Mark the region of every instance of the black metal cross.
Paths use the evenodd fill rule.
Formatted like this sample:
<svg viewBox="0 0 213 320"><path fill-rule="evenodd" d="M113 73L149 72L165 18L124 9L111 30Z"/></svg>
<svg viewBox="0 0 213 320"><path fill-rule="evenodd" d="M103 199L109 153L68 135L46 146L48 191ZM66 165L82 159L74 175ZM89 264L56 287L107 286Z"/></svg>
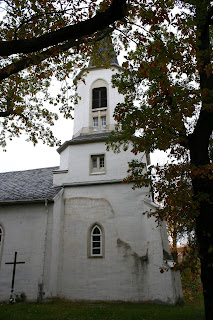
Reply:
<svg viewBox="0 0 213 320"><path fill-rule="evenodd" d="M9 302L12 303L14 302L14 296L13 298L14 292L14 283L15 277L16 265L19 264L25 264L25 262L17 262L17 252L15 252L14 261L15 262L7 262L4 264L13 264L13 273L12 278L11 291L10 298Z"/></svg>

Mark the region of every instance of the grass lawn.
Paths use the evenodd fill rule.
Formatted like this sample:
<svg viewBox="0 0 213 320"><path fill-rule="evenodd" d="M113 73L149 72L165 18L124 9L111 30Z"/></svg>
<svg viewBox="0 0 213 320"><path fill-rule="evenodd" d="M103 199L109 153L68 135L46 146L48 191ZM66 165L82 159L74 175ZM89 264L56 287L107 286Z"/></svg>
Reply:
<svg viewBox="0 0 213 320"><path fill-rule="evenodd" d="M75 302L71 302L60 300L52 300L41 304L37 303L27 303L21 302L11 305L4 303L0 304L0 319L3 320L168 320L181 320L185 319L190 320L200 320L204 319L204 312L203 301L201 296L195 298L185 299L187 300L184 306L172 306L136 303L127 303L121 302L111 303Z"/></svg>

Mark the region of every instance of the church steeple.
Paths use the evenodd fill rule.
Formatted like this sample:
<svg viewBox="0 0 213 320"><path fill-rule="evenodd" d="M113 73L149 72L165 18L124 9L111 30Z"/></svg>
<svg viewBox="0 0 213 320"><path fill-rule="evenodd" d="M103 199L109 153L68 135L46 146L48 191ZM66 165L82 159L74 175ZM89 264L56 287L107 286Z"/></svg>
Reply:
<svg viewBox="0 0 213 320"><path fill-rule="evenodd" d="M111 81L112 75L116 73L120 67L113 46L111 38L108 36L99 42L94 44L93 53L88 68L82 71L81 76L84 80L78 79L77 92L81 99L75 107L74 120L74 137L85 134L96 134L110 132L115 128L115 121L113 117L114 109L118 103L123 101L123 97L118 93L117 89L112 87Z"/></svg>
<svg viewBox="0 0 213 320"><path fill-rule="evenodd" d="M114 65L119 66L116 53L110 36L106 36L106 37L99 41L94 44L92 55L90 59L89 65L89 69L91 67L99 67L103 66Z"/></svg>

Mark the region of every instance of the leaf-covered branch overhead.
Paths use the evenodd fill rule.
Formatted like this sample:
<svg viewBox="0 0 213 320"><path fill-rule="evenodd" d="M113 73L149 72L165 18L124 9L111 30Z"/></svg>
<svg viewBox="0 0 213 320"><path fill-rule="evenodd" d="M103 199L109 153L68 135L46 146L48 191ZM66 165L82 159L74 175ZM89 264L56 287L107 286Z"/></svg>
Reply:
<svg viewBox="0 0 213 320"><path fill-rule="evenodd" d="M160 223L164 218L173 226L179 226L175 231L179 236L188 234L189 238L193 235L197 242L201 261L202 276L206 313L206 319L213 319L213 213L213 167L212 158L213 106L213 33L212 25L213 0L174 0L166 1L156 0L150 1L146 0L136 1L131 0L132 9L120 36L126 50L126 54L122 73L114 77L113 83L125 97L125 101L116 107L114 116L118 123L117 131L108 144L116 150L123 145L126 150L128 139L132 144L131 149L134 154L141 153L148 153L158 150L167 151L168 161L165 165L151 165L148 172L143 169L143 164L134 160L130 164L129 174L125 181L134 183L136 187L147 187L148 182L160 206L154 214ZM137 139L132 138L133 134L137 135Z"/></svg>
<svg viewBox="0 0 213 320"><path fill-rule="evenodd" d="M99 30L103 30L116 21L122 19L126 14L126 1L122 0L113 0L110 6L104 11L97 12L94 16L87 19L83 21L79 21L78 23L62 27L50 32L47 32L37 37L32 37L25 39L18 39L6 41L2 41L0 48L0 56L9 56L13 54L22 53L26 54L36 52L48 47L57 45L62 42L72 40L72 46L76 46L74 40L78 40L83 37L91 36L92 35Z"/></svg>
<svg viewBox="0 0 213 320"><path fill-rule="evenodd" d="M73 106L77 99L72 89L73 85L70 78L74 78L81 68L85 67L91 54L93 44L112 32L118 22L124 18L127 13L126 0L117 0L98 2L90 0L79 1L75 0L52 1L48 0L25 0L16 1L8 0L1 2L2 10L2 20L0 24L0 98L1 135L0 142L2 146L6 146L6 136L10 139L14 136L19 136L22 132L27 131L32 141L37 144L38 131L50 133L39 136L47 143L52 144L57 142L48 126L53 124L53 120L57 119L56 112L63 112L65 117L71 117ZM61 92L51 94L50 87L52 79L60 80L61 84ZM9 88L16 88L16 94L11 96ZM44 107L49 104L53 106L54 110ZM3 120L7 116L9 120ZM12 123L16 119L17 123Z"/></svg>

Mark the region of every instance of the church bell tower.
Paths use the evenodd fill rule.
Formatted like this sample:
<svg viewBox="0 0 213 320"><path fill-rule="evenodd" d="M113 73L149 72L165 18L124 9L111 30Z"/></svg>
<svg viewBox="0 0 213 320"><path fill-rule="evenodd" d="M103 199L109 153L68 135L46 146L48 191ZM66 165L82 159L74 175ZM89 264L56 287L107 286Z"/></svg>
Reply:
<svg viewBox="0 0 213 320"><path fill-rule="evenodd" d="M74 120L74 137L83 134L93 134L110 132L114 129L115 123L113 116L114 109L117 104L118 103L123 101L123 96L117 93L117 89L113 88L111 82L112 75L119 72L120 67L116 55L112 46L111 40L110 38L101 43L101 45L93 55L87 69L82 71L77 77L78 81L78 86L77 93L80 98L79 104L75 107Z"/></svg>
<svg viewBox="0 0 213 320"><path fill-rule="evenodd" d="M94 300L153 301L174 304L182 297L179 275L169 267L165 257L170 257L168 241L165 226L157 228L154 218L147 219L143 212L156 209L150 198L149 189L144 187L133 191L131 183L125 185L122 180L127 176L128 164L135 156L128 150L116 154L112 151L106 151L106 142L110 133L114 128L116 123L113 117L114 109L118 103L123 101L124 97L118 93L117 89L112 87L112 75L119 72L120 68L115 53L111 49L112 55L106 68L105 64L107 47L105 46L96 52L87 69L83 70L77 77L77 92L80 98L74 112L74 129L73 138L62 145L58 150L60 157L60 168L54 172L53 182L55 186L60 186L62 191L55 202L52 227L53 232L50 280L53 295L73 300ZM165 265L169 270L163 274L158 270ZM138 159L146 163L146 156L138 154Z"/></svg>

